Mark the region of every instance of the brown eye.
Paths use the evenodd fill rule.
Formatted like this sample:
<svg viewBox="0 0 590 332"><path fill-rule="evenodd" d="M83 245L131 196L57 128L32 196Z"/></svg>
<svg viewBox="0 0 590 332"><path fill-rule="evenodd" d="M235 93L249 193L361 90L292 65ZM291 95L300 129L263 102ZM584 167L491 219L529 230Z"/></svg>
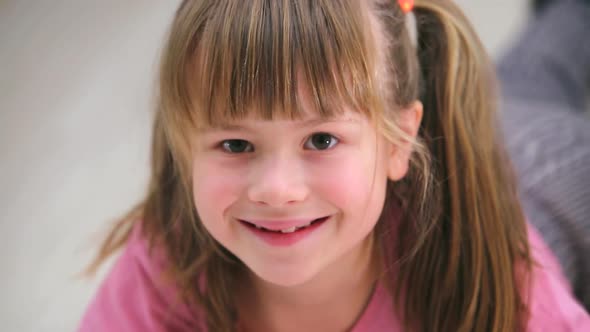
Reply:
<svg viewBox="0 0 590 332"><path fill-rule="evenodd" d="M229 139L231 140L226 140L221 143L222 149L227 152L230 153L239 153L252 152L254 149L251 143L247 141L238 139Z"/></svg>
<svg viewBox="0 0 590 332"><path fill-rule="evenodd" d="M326 150L331 148L335 146L339 142L337 138L330 134L326 133L316 133L311 136L305 144L306 148L314 150Z"/></svg>

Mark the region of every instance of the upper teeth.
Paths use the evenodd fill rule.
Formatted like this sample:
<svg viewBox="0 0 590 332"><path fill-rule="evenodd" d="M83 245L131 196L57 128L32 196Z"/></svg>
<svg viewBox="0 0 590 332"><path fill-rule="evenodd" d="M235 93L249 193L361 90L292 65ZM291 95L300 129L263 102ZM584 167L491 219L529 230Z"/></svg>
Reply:
<svg viewBox="0 0 590 332"><path fill-rule="evenodd" d="M313 221L309 221L309 222L303 225L299 226L294 226L284 229L278 230L274 230L268 229L264 227L254 224L252 224L256 229L270 231L275 232L288 233L292 233L296 231L297 230L307 227L311 225Z"/></svg>
<svg viewBox="0 0 590 332"><path fill-rule="evenodd" d="M304 225L299 226L295 226L285 229L284 229L279 232L286 233L290 233L294 232L294 231L302 228L307 227L311 224L311 220L310 222Z"/></svg>
<svg viewBox="0 0 590 332"><path fill-rule="evenodd" d="M286 229L281 230L282 233L290 233L294 232L297 228L298 227L294 226Z"/></svg>

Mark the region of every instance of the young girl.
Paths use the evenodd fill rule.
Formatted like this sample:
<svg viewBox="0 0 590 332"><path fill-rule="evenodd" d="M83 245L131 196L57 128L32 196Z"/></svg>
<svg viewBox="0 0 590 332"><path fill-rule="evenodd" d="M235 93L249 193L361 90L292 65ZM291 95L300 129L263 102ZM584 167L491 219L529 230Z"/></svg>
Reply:
<svg viewBox="0 0 590 332"><path fill-rule="evenodd" d="M420 0L414 7L419 37L415 46L408 34L405 2L386 0L185 0L177 11L163 55L152 149L152 180L146 199L115 226L102 248L95 266L119 248L125 248L82 320L80 331L508 331L521 330L578 331L590 328L588 316L571 295L555 259L533 229L527 228L507 162L495 128L494 80L488 59L472 28L456 6L448 0Z"/></svg>

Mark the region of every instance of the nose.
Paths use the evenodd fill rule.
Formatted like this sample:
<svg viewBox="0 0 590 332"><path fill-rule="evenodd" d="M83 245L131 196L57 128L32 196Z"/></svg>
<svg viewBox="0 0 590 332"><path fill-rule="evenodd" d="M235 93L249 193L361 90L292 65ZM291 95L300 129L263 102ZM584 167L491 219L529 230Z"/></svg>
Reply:
<svg viewBox="0 0 590 332"><path fill-rule="evenodd" d="M303 201L308 197L309 190L305 180L305 174L302 163L292 158L288 158L284 156L272 156L263 160L256 164L251 173L250 184L248 190L248 198L253 202L258 204L279 207Z"/></svg>

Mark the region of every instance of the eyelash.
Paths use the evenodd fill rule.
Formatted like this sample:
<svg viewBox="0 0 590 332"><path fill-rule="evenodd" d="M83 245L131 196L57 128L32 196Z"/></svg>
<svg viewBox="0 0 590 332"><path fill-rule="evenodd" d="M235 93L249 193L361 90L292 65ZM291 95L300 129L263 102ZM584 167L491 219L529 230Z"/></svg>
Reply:
<svg viewBox="0 0 590 332"><path fill-rule="evenodd" d="M220 142L219 147L225 152L230 154L234 154L249 153L254 152L254 148L252 144L246 140L238 139L228 139ZM304 145L306 148L314 137L322 136L326 136L330 138L329 146L324 149L313 148L309 148L310 150L317 151L323 151L330 150L340 143L340 139L334 135L324 132L313 133L309 138L307 138ZM229 147L229 143L239 143L248 145L245 147L246 151L235 152L231 151L231 147Z"/></svg>

